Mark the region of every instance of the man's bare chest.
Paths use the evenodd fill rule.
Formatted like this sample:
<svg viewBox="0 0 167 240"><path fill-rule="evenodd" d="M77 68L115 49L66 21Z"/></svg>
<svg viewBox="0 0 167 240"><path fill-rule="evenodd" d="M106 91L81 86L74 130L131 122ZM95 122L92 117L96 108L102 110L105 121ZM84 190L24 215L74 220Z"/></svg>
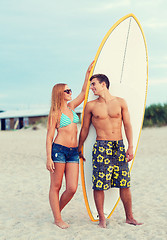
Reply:
<svg viewBox="0 0 167 240"><path fill-rule="evenodd" d="M108 104L110 105L104 104L96 104L93 109L92 114L93 118L99 119L114 118L120 118L121 116L121 106L120 108L119 104Z"/></svg>

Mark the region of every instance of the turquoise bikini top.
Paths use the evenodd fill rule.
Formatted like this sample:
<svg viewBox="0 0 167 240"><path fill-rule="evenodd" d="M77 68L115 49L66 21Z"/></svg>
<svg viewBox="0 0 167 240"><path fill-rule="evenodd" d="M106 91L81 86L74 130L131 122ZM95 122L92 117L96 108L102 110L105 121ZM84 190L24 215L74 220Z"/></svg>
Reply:
<svg viewBox="0 0 167 240"><path fill-rule="evenodd" d="M65 127L71 124L72 122L77 124L78 122L79 124L79 118L77 114L70 108L68 107L72 112L73 114L73 121L71 121L71 120L68 116L63 113L62 112L60 120L60 124L59 128Z"/></svg>

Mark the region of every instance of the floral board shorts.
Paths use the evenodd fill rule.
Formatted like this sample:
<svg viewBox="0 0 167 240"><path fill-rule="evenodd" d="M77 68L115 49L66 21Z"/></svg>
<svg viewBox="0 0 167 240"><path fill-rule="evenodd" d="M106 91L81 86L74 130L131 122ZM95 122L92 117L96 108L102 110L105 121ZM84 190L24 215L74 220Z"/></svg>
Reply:
<svg viewBox="0 0 167 240"><path fill-rule="evenodd" d="M126 159L125 147L123 143L123 140L113 141L101 140L97 140L94 145L92 153L93 175L92 174L93 188L95 190L106 190L113 187L120 188L129 188L130 186L130 174L129 170L128 163Z"/></svg>

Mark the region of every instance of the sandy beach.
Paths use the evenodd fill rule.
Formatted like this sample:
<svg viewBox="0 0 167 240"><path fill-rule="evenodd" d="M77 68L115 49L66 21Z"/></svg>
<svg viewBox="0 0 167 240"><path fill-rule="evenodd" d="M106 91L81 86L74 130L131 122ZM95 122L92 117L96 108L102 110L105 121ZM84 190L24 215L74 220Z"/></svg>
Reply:
<svg viewBox="0 0 167 240"><path fill-rule="evenodd" d="M97 223L91 222L88 215L85 207L80 178L77 192L71 202L67 205L62 214L64 220L70 224L70 228L63 230L53 224L53 218L48 199L48 194L50 181L49 174L45 167L45 148L46 128L39 126L37 130L25 129L14 131L0 131L0 189L1 194L0 203L0 240L61 240L82 240L88 239L95 240L106 239L121 240L125 239L132 240L140 239L157 240L167 240L167 170L166 163L167 149L166 145L167 141L167 127L155 128L147 128L142 131L138 149L131 175L131 187L133 203L133 209L134 217L140 222L145 223L141 226L133 226L125 223L125 217L122 203L120 201L112 216L107 222L107 229L102 229L97 226ZM61 190L64 190L64 182Z"/></svg>

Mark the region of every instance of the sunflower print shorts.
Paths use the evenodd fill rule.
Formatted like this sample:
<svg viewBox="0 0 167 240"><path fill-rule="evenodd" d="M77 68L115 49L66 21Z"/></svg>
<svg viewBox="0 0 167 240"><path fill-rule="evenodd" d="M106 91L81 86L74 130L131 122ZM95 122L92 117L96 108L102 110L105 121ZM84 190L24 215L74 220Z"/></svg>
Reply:
<svg viewBox="0 0 167 240"><path fill-rule="evenodd" d="M93 167L93 176L92 174L93 188L95 190L106 190L113 187L120 188L129 188L130 186L130 174L129 170L128 163L126 159L125 147L123 143L123 140L113 141L101 140L97 140L94 145L93 148L92 155L93 163L92 161Z"/></svg>

